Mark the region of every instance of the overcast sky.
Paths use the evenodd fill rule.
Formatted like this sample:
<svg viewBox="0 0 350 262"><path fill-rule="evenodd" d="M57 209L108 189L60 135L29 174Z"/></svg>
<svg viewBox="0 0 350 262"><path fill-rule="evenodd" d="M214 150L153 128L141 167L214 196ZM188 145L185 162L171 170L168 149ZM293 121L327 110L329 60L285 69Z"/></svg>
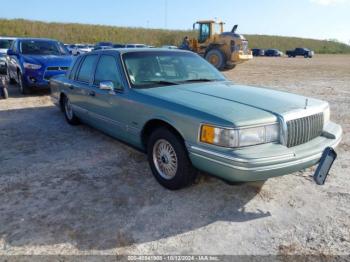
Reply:
<svg viewBox="0 0 350 262"><path fill-rule="evenodd" d="M305 37L320 39L337 39L346 43L350 43L350 0L238 0L196 0L192 1L186 0L91 0L61 0L57 1L37 0L18 0L14 1L1 1L0 18L22 18L36 20L60 22L70 22L125 26L176 29L190 29L195 21L199 19L217 18L226 22L226 29L230 30L234 24L239 24L239 32L250 34L262 34Z"/></svg>

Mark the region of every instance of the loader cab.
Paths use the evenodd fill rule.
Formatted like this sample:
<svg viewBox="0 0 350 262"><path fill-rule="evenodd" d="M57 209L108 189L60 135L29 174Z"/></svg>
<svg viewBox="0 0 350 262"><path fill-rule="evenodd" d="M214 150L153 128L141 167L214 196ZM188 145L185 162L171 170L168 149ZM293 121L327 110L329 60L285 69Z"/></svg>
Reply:
<svg viewBox="0 0 350 262"><path fill-rule="evenodd" d="M223 31L223 24L225 24L221 22L219 23L214 21L208 20L210 21L199 21L194 24L193 27L194 30L198 31L199 35L198 36L198 41L199 43L203 43L205 42L213 36L216 35L220 35Z"/></svg>

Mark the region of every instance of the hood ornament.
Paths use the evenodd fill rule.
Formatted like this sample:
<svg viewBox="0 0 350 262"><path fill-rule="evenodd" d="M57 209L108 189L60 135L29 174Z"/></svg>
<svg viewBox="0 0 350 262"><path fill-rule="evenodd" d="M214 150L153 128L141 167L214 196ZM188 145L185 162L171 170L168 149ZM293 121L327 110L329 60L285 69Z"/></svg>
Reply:
<svg viewBox="0 0 350 262"><path fill-rule="evenodd" d="M308 101L309 102L307 98L305 101L305 105L304 109L307 109L308 105Z"/></svg>

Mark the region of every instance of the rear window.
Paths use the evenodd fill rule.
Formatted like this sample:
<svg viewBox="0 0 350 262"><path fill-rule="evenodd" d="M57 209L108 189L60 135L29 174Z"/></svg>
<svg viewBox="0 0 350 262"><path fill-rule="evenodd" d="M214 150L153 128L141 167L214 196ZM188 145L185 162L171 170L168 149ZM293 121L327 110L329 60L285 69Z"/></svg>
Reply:
<svg viewBox="0 0 350 262"><path fill-rule="evenodd" d="M77 80L83 82L89 82L93 73L94 66L96 62L98 56L96 55L89 55L85 57L84 61L83 61L78 75Z"/></svg>
<svg viewBox="0 0 350 262"><path fill-rule="evenodd" d="M70 72L69 73L69 79L74 80L75 76L81 60L81 57L78 57L74 63L74 64Z"/></svg>

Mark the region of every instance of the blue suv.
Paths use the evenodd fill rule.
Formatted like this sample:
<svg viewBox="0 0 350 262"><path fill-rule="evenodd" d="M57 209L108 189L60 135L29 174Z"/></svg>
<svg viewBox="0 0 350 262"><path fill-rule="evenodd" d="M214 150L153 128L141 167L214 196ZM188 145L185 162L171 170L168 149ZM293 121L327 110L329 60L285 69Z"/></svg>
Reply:
<svg viewBox="0 0 350 262"><path fill-rule="evenodd" d="M7 52L7 75L10 82L17 82L20 88L21 94L28 94L33 89L49 89L49 79L53 76L60 74L65 74L72 62L72 57L66 47L61 43L55 40L48 39L28 38L17 38L12 44L10 48Z"/></svg>

